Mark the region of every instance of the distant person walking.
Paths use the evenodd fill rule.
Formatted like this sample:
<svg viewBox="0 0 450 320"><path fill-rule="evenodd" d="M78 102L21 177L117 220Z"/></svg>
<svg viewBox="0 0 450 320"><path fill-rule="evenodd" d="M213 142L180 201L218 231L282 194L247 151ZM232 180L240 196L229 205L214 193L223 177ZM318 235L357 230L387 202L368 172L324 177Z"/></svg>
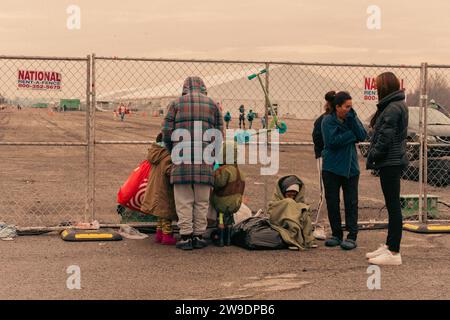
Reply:
<svg viewBox="0 0 450 320"><path fill-rule="evenodd" d="M125 106L121 104L118 109L118 110L120 117L121 121L124 121L126 110Z"/></svg>
<svg viewBox="0 0 450 320"><path fill-rule="evenodd" d="M366 140L366 132L361 122L358 118L352 106L352 98L348 92L338 92L335 96L331 104L331 112L322 119L322 133L324 144L324 148L322 152L323 162L322 173L328 212L328 216L332 232L332 237L326 240L325 245L331 247L340 246L345 250L350 250L357 247L358 221L358 185L360 173L356 148L355 143ZM343 232L341 223L340 206L340 191L341 187L343 191L345 210L345 221L348 234L346 240L343 240Z"/></svg>
<svg viewBox="0 0 450 320"><path fill-rule="evenodd" d="M239 128L242 129L242 125L245 131L245 110L244 105L241 105L239 108L239 113L240 111L239 118Z"/></svg>
<svg viewBox="0 0 450 320"><path fill-rule="evenodd" d="M252 123L254 119L255 115L252 110L253 109L250 109L247 115L247 119L249 123L249 129L252 129Z"/></svg>
<svg viewBox="0 0 450 320"><path fill-rule="evenodd" d="M402 235L402 214L400 202L400 180L402 172L408 163L408 159L406 153L406 141L408 125L408 109L405 102L405 94L403 90L400 90L400 80L391 72L386 72L379 75L376 79L378 98L377 110L371 119L370 124L374 131L373 132L367 158L367 169L379 169L380 181L389 217L388 230L386 243L376 250L367 254L366 256L371 264L382 265L401 265L402 261L400 253L400 246Z"/></svg>
<svg viewBox="0 0 450 320"><path fill-rule="evenodd" d="M210 203L210 195L214 182L213 165L205 162L203 155L210 142L202 139L203 135L198 136L195 132L196 125L200 125L203 132L209 129L218 129L223 135L223 120L221 112L214 101L208 97L206 87L202 79L198 77L189 77L184 81L182 96L170 103L163 124L163 142L170 151L181 146L189 148L190 159L186 161L182 160L180 164L172 155L173 166L171 172L171 182L174 186L174 196L181 239L177 242L176 247L183 250L201 249L207 246L207 242L203 238L207 225L207 216ZM172 141L172 133L176 130L180 132L189 132L191 137L190 144L186 146L186 141ZM198 156L202 159L199 163L195 162Z"/></svg>
<svg viewBox="0 0 450 320"><path fill-rule="evenodd" d="M226 129L229 129L229 124L231 120L231 115L229 111L228 110L224 116L224 120L226 124Z"/></svg>
<svg viewBox="0 0 450 320"><path fill-rule="evenodd" d="M261 124L263 129L267 128L266 127L266 118L264 114L261 118Z"/></svg>

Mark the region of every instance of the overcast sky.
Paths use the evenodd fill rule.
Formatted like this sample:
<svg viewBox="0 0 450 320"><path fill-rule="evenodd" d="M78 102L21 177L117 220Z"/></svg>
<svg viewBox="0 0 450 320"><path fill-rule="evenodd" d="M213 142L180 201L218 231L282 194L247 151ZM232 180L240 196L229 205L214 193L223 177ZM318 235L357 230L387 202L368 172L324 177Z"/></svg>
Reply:
<svg viewBox="0 0 450 320"><path fill-rule="evenodd" d="M232 59L243 60L275 60L280 61L387 63L417 64L421 62L450 64L450 0L395 0L342 0L338 1L324 0L129 0L116 1L94 0L46 0L23 1L19 0L1 0L0 27L0 55L17 55L84 56L90 53L105 56ZM69 15L66 11L70 4L78 5L81 10L81 30L69 30L66 25ZM372 4L381 8L381 30L371 30L367 29L367 9Z"/></svg>

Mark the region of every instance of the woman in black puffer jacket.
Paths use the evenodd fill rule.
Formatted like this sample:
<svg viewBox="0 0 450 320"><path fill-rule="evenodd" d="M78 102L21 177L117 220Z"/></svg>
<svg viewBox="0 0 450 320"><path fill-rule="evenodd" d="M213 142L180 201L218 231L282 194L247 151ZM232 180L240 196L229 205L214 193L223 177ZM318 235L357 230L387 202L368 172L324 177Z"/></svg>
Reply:
<svg viewBox="0 0 450 320"><path fill-rule="evenodd" d="M402 172L408 163L408 159L406 153L406 141L408 125L408 109L405 102L405 95L403 90L400 90L400 83L397 77L391 72L386 72L379 75L376 79L378 98L377 110L371 120L370 126L374 129L369 149L367 160L367 169L379 169L381 186L384 196L389 218L388 234L386 244L375 251L368 253L366 256L371 264L384 265L400 265L402 262L400 254L400 245L402 234L402 215L400 203L400 180Z"/></svg>

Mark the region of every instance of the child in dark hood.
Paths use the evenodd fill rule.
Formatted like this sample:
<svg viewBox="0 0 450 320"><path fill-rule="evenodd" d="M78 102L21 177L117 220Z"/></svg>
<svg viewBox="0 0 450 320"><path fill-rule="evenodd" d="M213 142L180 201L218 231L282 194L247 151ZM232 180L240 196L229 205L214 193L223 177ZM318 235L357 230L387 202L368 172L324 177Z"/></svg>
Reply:
<svg viewBox="0 0 450 320"><path fill-rule="evenodd" d="M285 198L290 198L294 200L295 200L296 197L300 190L301 181L296 177L294 176L288 176L287 178L281 181L281 185L280 187L283 194Z"/></svg>
<svg viewBox="0 0 450 320"><path fill-rule="evenodd" d="M291 246L299 249L316 248L317 246L314 241L311 217L310 212L310 207L304 203L305 187L300 178L295 175L289 175L279 179L276 185L274 193L268 207L269 220L272 227L279 232L284 242Z"/></svg>

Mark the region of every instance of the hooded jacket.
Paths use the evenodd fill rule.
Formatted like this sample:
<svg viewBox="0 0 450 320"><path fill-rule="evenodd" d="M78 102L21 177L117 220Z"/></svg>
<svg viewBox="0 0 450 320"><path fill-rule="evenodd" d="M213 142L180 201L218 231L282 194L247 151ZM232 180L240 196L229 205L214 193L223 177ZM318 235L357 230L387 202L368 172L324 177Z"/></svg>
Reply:
<svg viewBox="0 0 450 320"><path fill-rule="evenodd" d="M406 153L406 141L408 125L408 109L405 103L405 96L404 91L400 90L389 94L377 104L379 115L375 123L367 158L367 169L377 169L388 166L405 166L409 163Z"/></svg>
<svg viewBox="0 0 450 320"><path fill-rule="evenodd" d="M355 143L364 141L366 138L366 131L357 116L355 111L352 109L347 114L344 122L339 121L335 111L325 116L322 121L322 133L324 144L324 148L322 152L323 163L322 170L331 172L337 175L349 178L360 174L357 153Z"/></svg>
<svg viewBox="0 0 450 320"><path fill-rule="evenodd" d="M234 164L224 164L214 171L214 190L212 196L212 203L216 211L223 213L226 215L231 215L237 212L241 206L245 187L245 175L240 169L237 164L237 150L233 144L234 156ZM222 156L226 161L226 149L224 146Z"/></svg>
<svg viewBox="0 0 450 320"><path fill-rule="evenodd" d="M313 142L314 144L314 148L315 158L317 159L322 157L322 152L324 148L324 144L322 134L321 128L322 122L323 119L326 114L322 114L320 117L315 120L312 135Z"/></svg>
<svg viewBox="0 0 450 320"><path fill-rule="evenodd" d="M148 149L148 160L152 166L150 171L147 185L144 196L144 200L141 206L141 212L176 221L177 217L175 206L173 187L170 183L170 174L172 165L169 151L165 148L155 143Z"/></svg>
<svg viewBox="0 0 450 320"><path fill-rule="evenodd" d="M223 133L223 120L221 112L217 105L213 100L206 96L206 87L202 79L198 77L188 77L184 83L181 97L170 103L163 124L162 132L163 134L163 141L171 152L180 142L178 141L172 142L171 137L172 133L178 129L185 129L190 133L191 139L191 159L190 163L174 163L172 168L171 179L171 184L205 184L213 186L213 170L212 165L205 163L203 156L203 152L207 146L212 142L208 141L201 141L198 148L194 143L194 130L196 122L200 124L201 132L201 138L207 129L217 129ZM194 163L196 153L202 157L202 163ZM177 155L179 155L179 148L177 148Z"/></svg>
<svg viewBox="0 0 450 320"><path fill-rule="evenodd" d="M284 241L290 246L294 246L300 249L310 248L314 241L312 224L309 206L304 203L305 187L301 179L297 175L283 176L278 180L271 200L268 205L269 220L272 227L279 232ZM295 183L300 185L300 190L295 199L286 198L283 191Z"/></svg>

